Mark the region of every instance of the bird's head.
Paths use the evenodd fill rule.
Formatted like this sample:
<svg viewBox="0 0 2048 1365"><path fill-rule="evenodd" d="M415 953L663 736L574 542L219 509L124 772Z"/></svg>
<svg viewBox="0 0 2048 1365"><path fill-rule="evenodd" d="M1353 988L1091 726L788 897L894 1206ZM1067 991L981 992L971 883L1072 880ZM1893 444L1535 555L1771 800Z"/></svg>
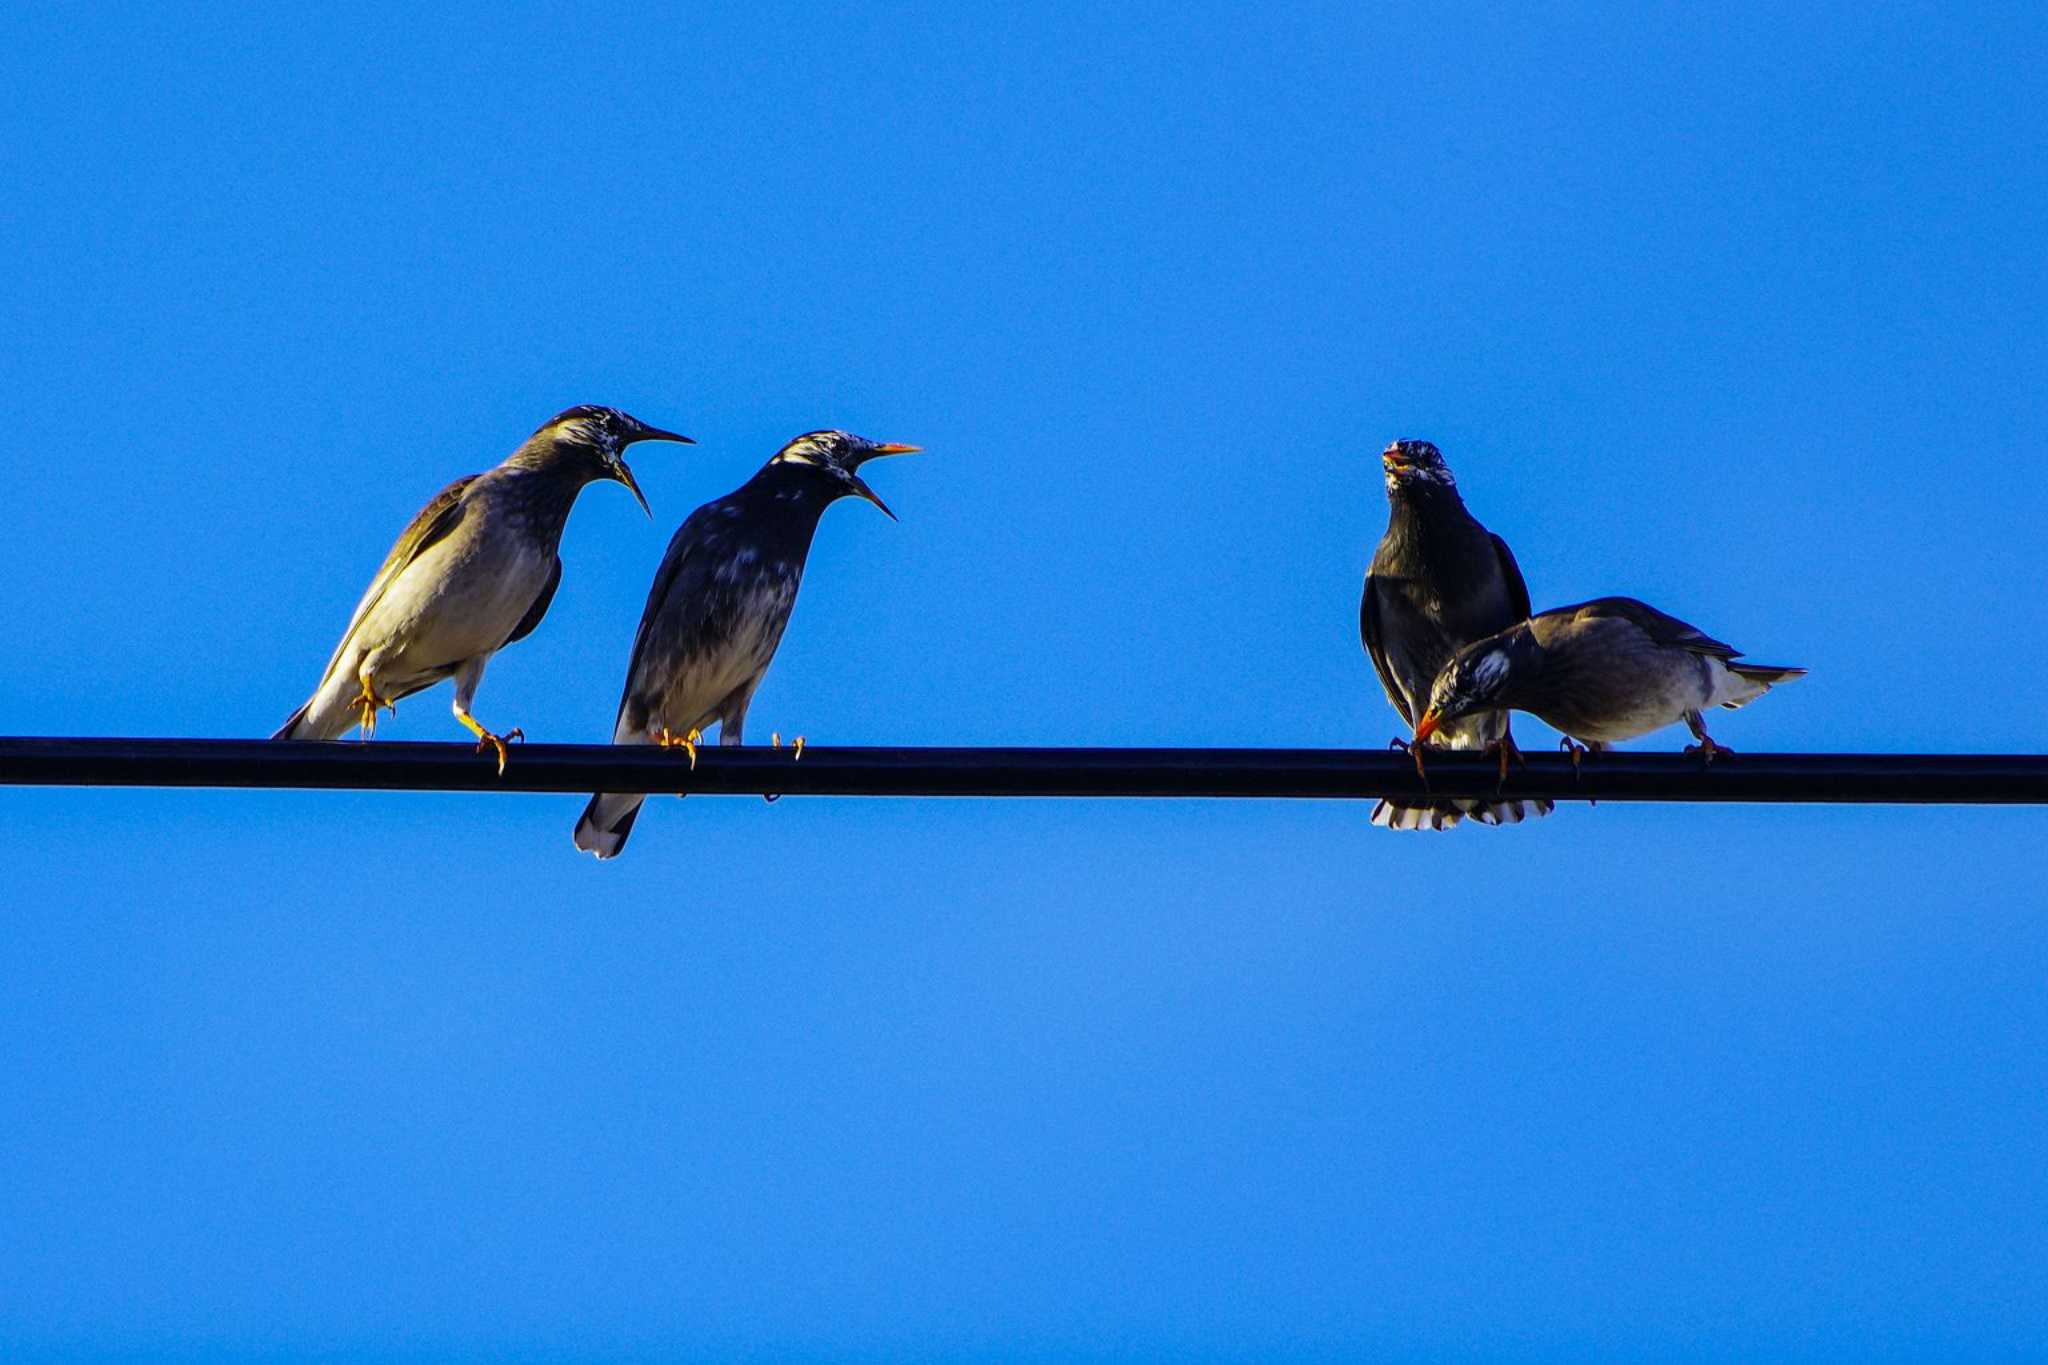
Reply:
<svg viewBox="0 0 2048 1365"><path fill-rule="evenodd" d="M800 472L804 477L817 481L831 497L855 495L873 503L894 520L896 516L858 475L859 466L875 457L919 452L920 446L896 443L879 443L838 429L810 432L791 441L770 460L770 467L781 467Z"/></svg>
<svg viewBox="0 0 2048 1365"><path fill-rule="evenodd" d="M1390 493L1419 491L1431 488L1455 489L1456 481L1438 449L1433 443L1422 440L1396 440L1389 444L1381 454L1387 487Z"/></svg>
<svg viewBox="0 0 2048 1365"><path fill-rule="evenodd" d="M537 429L529 443L548 442L556 454L569 456L583 463L592 479L610 479L624 484L651 516L651 510L622 454L626 447L639 441L655 440L694 444L693 439L649 425L616 408L593 405L579 405L563 411Z"/></svg>
<svg viewBox="0 0 2048 1365"><path fill-rule="evenodd" d="M1415 741L1425 741L1445 725L1477 712L1502 709L1514 667L1515 651L1509 640L1498 635L1466 646L1448 661L1432 683L1428 707L1415 728Z"/></svg>

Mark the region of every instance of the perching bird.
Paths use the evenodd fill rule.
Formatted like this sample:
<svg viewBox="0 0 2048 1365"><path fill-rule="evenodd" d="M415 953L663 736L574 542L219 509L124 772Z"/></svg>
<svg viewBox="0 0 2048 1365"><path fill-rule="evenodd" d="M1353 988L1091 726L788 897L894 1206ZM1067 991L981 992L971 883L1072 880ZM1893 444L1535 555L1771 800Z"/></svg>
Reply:
<svg viewBox="0 0 2048 1365"><path fill-rule="evenodd" d="M860 496L895 517L856 471L872 457L915 452L919 446L878 443L840 431L818 431L793 439L739 490L697 509L678 529L656 574L635 640L615 724L614 743L685 747L693 765L702 729L718 722L721 745L740 745L746 712L788 622L820 515L840 496ZM646 797L636 794L599 794L592 797L574 831L574 844L604 860L620 852Z"/></svg>
<svg viewBox="0 0 2048 1365"><path fill-rule="evenodd" d="M1684 720L1700 743L1687 749L1708 761L1727 750L1707 735L1701 712L1712 707L1739 708L1779 684L1805 675L1802 668L1736 663L1739 651L1634 598L1610 597L1548 611L1461 650L1434 682L1416 737L1425 738L1445 727L1511 708L1529 712L1568 737L1596 750Z"/></svg>
<svg viewBox="0 0 2048 1365"><path fill-rule="evenodd" d="M1467 510L1438 448L1424 440L1398 440L1381 453L1390 508L1389 524L1372 560L1361 603L1361 635L1391 704L1411 728L1420 720L1433 680L1459 648L1528 617L1530 597L1517 563L1502 538L1487 531ZM1553 810L1551 801L1482 801L1463 799L1405 805L1381 800L1372 813L1372 824L1399 829L1449 829L1468 814L1486 824L1514 823ZM1509 723L1503 712L1440 724L1428 738L1417 732L1413 743L1431 742L1459 751L1512 745Z"/></svg>
<svg viewBox="0 0 2048 1365"><path fill-rule="evenodd" d="M453 481L425 506L401 535L361 600L314 693L271 738L315 740L336 739L356 725L367 739L375 732L376 711L448 677L455 678L455 718L494 751L501 774L506 760L505 738L490 732L469 713L472 699L492 653L536 629L558 587L562 569L557 549L570 511L584 485L603 478L623 483L647 511L646 501L621 454L625 446L648 439L690 443L690 438L656 429L614 408L582 405L552 417L496 468Z"/></svg>

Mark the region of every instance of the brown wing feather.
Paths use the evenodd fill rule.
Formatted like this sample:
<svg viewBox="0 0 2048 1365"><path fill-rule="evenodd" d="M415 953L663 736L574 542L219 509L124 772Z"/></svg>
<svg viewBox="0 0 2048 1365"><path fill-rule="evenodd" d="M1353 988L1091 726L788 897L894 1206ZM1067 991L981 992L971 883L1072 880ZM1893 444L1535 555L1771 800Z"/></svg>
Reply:
<svg viewBox="0 0 2048 1365"><path fill-rule="evenodd" d="M464 494L478 476L473 474L451 482L423 507L400 536L356 607L342 638L322 675L324 680L344 654L355 632L395 579L422 552L449 534L461 520Z"/></svg>
<svg viewBox="0 0 2048 1365"><path fill-rule="evenodd" d="M1608 618L1625 620L1641 629L1658 645L1686 650L1695 654L1726 659L1737 657L1740 651L1723 642L1713 639L1689 624L1638 600L1624 597L1601 598L1564 610L1583 620Z"/></svg>

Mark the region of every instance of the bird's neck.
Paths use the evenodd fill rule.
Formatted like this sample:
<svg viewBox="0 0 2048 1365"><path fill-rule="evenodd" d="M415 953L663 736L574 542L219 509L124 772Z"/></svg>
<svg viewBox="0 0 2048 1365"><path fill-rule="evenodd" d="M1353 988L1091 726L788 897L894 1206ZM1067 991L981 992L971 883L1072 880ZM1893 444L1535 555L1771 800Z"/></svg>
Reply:
<svg viewBox="0 0 2048 1365"><path fill-rule="evenodd" d="M1389 501L1390 513L1386 537L1397 543L1427 545L1446 536L1461 537L1477 526L1455 489L1432 485L1423 488L1404 488L1391 492Z"/></svg>
<svg viewBox="0 0 2048 1365"><path fill-rule="evenodd" d="M546 435L535 437L522 445L503 461L501 467L558 478L579 488L596 476L601 464L597 456L586 448L564 443Z"/></svg>
<svg viewBox="0 0 2048 1365"><path fill-rule="evenodd" d="M533 525L558 540L577 498L594 476L590 462L558 449L553 442L528 442L499 466L502 476L517 481L520 503Z"/></svg>
<svg viewBox="0 0 2048 1365"><path fill-rule="evenodd" d="M839 490L824 480L815 469L797 464L772 461L760 469L735 495L754 506L757 515L791 525L801 524L814 529L825 508L839 496Z"/></svg>

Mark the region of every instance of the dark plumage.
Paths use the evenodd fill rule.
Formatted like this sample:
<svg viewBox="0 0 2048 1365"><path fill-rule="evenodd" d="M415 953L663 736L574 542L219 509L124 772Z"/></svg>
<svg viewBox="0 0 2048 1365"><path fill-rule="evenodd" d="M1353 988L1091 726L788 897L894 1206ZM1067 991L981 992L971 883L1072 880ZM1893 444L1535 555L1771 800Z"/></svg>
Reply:
<svg viewBox="0 0 2048 1365"><path fill-rule="evenodd" d="M1459 648L1529 616L1530 596L1515 560L1504 541L1487 531L1466 509L1452 475L1436 447L1427 441L1405 440L1389 444L1382 456L1391 515L1365 581L1361 607L1361 635L1390 702L1411 729L1420 721L1434 679ZM1468 814L1487 824L1513 823L1552 811L1551 802L1448 800L1415 806L1380 801L1372 814L1373 824L1402 829L1448 829ZM1506 715L1491 713L1440 725L1429 741L1454 750L1484 749L1511 739Z"/></svg>
<svg viewBox="0 0 2048 1365"><path fill-rule="evenodd" d="M1692 748L1710 761L1722 749L1705 732L1702 713L1712 707L1739 708L1778 684L1804 675L1805 669L1738 663L1739 651L1636 599L1609 597L1548 611L1462 649L1435 679L1419 734L1512 708L1529 712L1569 737L1597 749L1685 720L1700 743Z"/></svg>
<svg viewBox="0 0 2048 1365"><path fill-rule="evenodd" d="M494 750L502 772L505 744L470 715L470 703L491 654L535 630L551 602L562 575L557 549L575 499L589 482L607 479L624 483L647 506L621 453L626 446L644 440L690 441L611 408L584 405L568 409L545 423L498 467L453 481L425 506L403 533L365 592L313 695L272 736L277 739L335 739L359 724L366 738L374 732L376 711L452 675L456 680L454 711L458 721Z"/></svg>
<svg viewBox="0 0 2048 1365"><path fill-rule="evenodd" d="M652 586L632 651L614 730L614 743L686 744L692 757L702 729L718 722L721 745L740 744L747 707L771 661L790 615L818 521L825 508L841 496L860 496L889 511L856 472L871 457L916 451L916 446L877 443L838 430L800 436L782 449L742 488L695 511L675 533ZM640 795L599 793L592 798L574 830L575 845L604 859L622 849L645 798Z"/></svg>

